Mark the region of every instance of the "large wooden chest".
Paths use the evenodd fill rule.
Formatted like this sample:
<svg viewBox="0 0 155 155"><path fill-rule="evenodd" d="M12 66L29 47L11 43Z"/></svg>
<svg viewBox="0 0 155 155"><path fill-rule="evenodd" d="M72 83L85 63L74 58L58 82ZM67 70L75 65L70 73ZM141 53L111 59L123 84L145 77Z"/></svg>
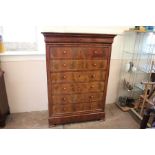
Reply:
<svg viewBox="0 0 155 155"><path fill-rule="evenodd" d="M69 33L60 33L44 32L43 34L45 38L46 48L47 75L48 83L49 121L50 125L62 124L74 122L94 120L105 119L105 105L107 85L108 81L110 60L111 52L111 46L115 35L109 34L91 34Z"/></svg>

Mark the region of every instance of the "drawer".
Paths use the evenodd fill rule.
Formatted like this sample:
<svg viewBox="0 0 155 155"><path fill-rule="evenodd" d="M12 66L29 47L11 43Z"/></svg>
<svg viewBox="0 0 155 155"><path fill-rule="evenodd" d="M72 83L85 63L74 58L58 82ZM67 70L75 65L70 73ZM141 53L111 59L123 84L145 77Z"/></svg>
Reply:
<svg viewBox="0 0 155 155"><path fill-rule="evenodd" d="M74 90L75 88L74 89L75 85L73 84L52 84L52 94L66 94L70 93L68 94L75 92Z"/></svg>
<svg viewBox="0 0 155 155"><path fill-rule="evenodd" d="M94 102L90 102L78 103L74 104L74 111L78 112L79 111L88 111L92 110L90 111L103 110L104 108L104 106L102 101L98 101Z"/></svg>
<svg viewBox="0 0 155 155"><path fill-rule="evenodd" d="M73 58L74 57L74 53L75 53L72 47L51 47L50 50L50 58L52 59L59 58L57 59L62 58Z"/></svg>
<svg viewBox="0 0 155 155"><path fill-rule="evenodd" d="M74 104L74 111L76 112L85 110L83 108L83 103L78 103Z"/></svg>
<svg viewBox="0 0 155 155"><path fill-rule="evenodd" d="M71 104L67 105L53 105L52 107L53 109L52 110L53 114L57 114L68 113L72 113L74 109L73 110L73 105Z"/></svg>
<svg viewBox="0 0 155 155"><path fill-rule="evenodd" d="M102 70L98 70L100 71L92 71L78 72L73 72L73 76L71 77L73 77L72 81L75 82L87 82L100 81L104 81L106 76L106 72Z"/></svg>
<svg viewBox="0 0 155 155"><path fill-rule="evenodd" d="M87 69L91 70L102 69L107 69L107 60L51 60L50 63L50 68L52 72L65 71L70 71L85 70L89 70Z"/></svg>
<svg viewBox="0 0 155 155"><path fill-rule="evenodd" d="M94 105L94 103L89 103L91 102L85 103L87 102L83 103L74 104L74 111L76 112L85 111L96 110L94 106L92 109L92 105Z"/></svg>
<svg viewBox="0 0 155 155"><path fill-rule="evenodd" d="M50 58L53 59L86 59L84 58L93 59L100 59L107 58L109 55L109 47L107 46L103 47L51 47L50 50Z"/></svg>
<svg viewBox="0 0 155 155"><path fill-rule="evenodd" d="M76 83L72 84L74 83L68 84L52 84L52 94L67 94L82 93L97 92L103 92L104 88L104 82L91 82L89 83L80 83L74 84Z"/></svg>
<svg viewBox="0 0 155 155"><path fill-rule="evenodd" d="M73 78L74 74L73 72L62 72L60 73L51 73L51 77L49 78L51 78L51 82L54 83L60 83L58 82L62 83L65 82L63 83L68 82L74 82Z"/></svg>
<svg viewBox="0 0 155 155"><path fill-rule="evenodd" d="M92 111L99 110L103 110L104 108L104 106L102 102L100 101L96 101L98 102L93 102L77 103L73 104L61 105L54 105L52 106L52 110L53 114L57 114L70 113L75 112L86 111L90 110Z"/></svg>
<svg viewBox="0 0 155 155"><path fill-rule="evenodd" d="M79 70L83 70L87 69L87 61L85 60L54 60L52 61L51 62L51 71L68 71L72 70L74 71Z"/></svg>
<svg viewBox="0 0 155 155"><path fill-rule="evenodd" d="M91 109L92 111L99 110L103 110L104 108L104 106L102 102L100 101L96 101L98 102L91 102Z"/></svg>
<svg viewBox="0 0 155 155"><path fill-rule="evenodd" d="M85 85L87 88L89 93L90 92L103 92L104 90L104 82L91 82Z"/></svg>
<svg viewBox="0 0 155 155"><path fill-rule="evenodd" d="M108 58L109 56L109 47L108 46L106 47L97 47L87 48L86 54L86 58L93 59L99 59Z"/></svg>
<svg viewBox="0 0 155 155"><path fill-rule="evenodd" d="M102 101L103 99L103 93L88 93L86 94L77 94L71 95L73 99L73 101L72 99L73 103L80 103L83 102L81 103L89 102L98 101Z"/></svg>
<svg viewBox="0 0 155 155"><path fill-rule="evenodd" d="M83 101L88 102L99 101L103 101L103 92L101 93L93 93L85 94L84 97L85 95L85 100Z"/></svg>
<svg viewBox="0 0 155 155"><path fill-rule="evenodd" d="M88 75L89 76L89 80L90 82L93 81L104 81L106 77L106 72L101 70L97 71L90 71Z"/></svg>
<svg viewBox="0 0 155 155"><path fill-rule="evenodd" d="M98 71L94 71L78 72L67 72L63 73L65 72L59 73L51 73L51 82L53 83L57 83L61 82L59 83L72 82L84 82L99 81L103 81L105 80L106 72L104 71L100 71L100 70Z"/></svg>
<svg viewBox="0 0 155 155"><path fill-rule="evenodd" d="M87 65L86 63L86 69L94 70L95 69L107 69L107 60L88 60L86 61Z"/></svg>
<svg viewBox="0 0 155 155"><path fill-rule="evenodd" d="M89 102L98 101L102 101L103 99L103 93L90 93L86 94L80 94L64 95L52 95L52 103L55 104L59 105L64 104L78 103Z"/></svg>
<svg viewBox="0 0 155 155"><path fill-rule="evenodd" d="M54 95L52 96L52 100L53 102L51 103L59 105L64 104L71 104L73 101L72 95Z"/></svg>
<svg viewBox="0 0 155 155"><path fill-rule="evenodd" d="M86 111L90 111L91 109L91 103L85 103L87 102L83 103L78 103L74 104L74 110L75 112Z"/></svg>

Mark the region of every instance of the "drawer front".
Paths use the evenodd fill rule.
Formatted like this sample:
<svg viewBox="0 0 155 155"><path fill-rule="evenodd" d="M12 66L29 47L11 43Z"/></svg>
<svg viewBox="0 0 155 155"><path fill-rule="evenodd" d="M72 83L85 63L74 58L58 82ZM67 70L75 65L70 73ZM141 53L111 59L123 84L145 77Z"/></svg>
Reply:
<svg viewBox="0 0 155 155"><path fill-rule="evenodd" d="M52 84L52 93L55 94L69 94L80 93L99 92L103 92L104 88L104 82L92 82L88 83L80 83L74 84L76 83L72 84Z"/></svg>
<svg viewBox="0 0 155 155"><path fill-rule="evenodd" d="M73 107L74 111L78 112L83 111L87 111L88 109L88 111L103 110L104 108L104 107L101 101L97 101L95 102L91 102L79 103L75 103Z"/></svg>
<svg viewBox="0 0 155 155"><path fill-rule="evenodd" d="M100 59L107 58L109 55L109 47L105 46L106 47L51 47L50 50L50 58L53 59L86 59L84 58L93 59Z"/></svg>
<svg viewBox="0 0 155 155"><path fill-rule="evenodd" d="M87 63L86 67L87 65L86 69L91 69L89 70L98 69L107 69L107 60L87 60L86 64Z"/></svg>
<svg viewBox="0 0 155 155"><path fill-rule="evenodd" d="M53 114L57 114L68 113L72 113L74 111L73 106L74 105L71 104L67 105L53 105L52 108Z"/></svg>
<svg viewBox="0 0 155 155"><path fill-rule="evenodd" d="M91 102L91 109L92 111L99 110L103 110L104 108L104 106L102 102L100 101L96 102Z"/></svg>
<svg viewBox="0 0 155 155"><path fill-rule="evenodd" d="M51 77L49 78L51 78L51 82L53 83L57 83L62 82L62 83L65 82L63 83L69 82L73 82L74 73L72 72L64 72L60 73L51 73Z"/></svg>
<svg viewBox="0 0 155 155"><path fill-rule="evenodd" d="M103 101L103 93L87 93L89 94L83 94L85 95L81 94L63 95L53 95L52 98L53 104L61 105L62 104L80 103L87 102L99 101Z"/></svg>
<svg viewBox="0 0 155 155"><path fill-rule="evenodd" d="M51 62L51 71L70 71L74 70L72 71L81 70L86 70L87 68L87 61L85 60L54 60L52 61Z"/></svg>
<svg viewBox="0 0 155 155"><path fill-rule="evenodd" d="M53 114L58 114L71 113L75 112L90 111L103 110L104 108L104 107L101 101L96 101L98 102L90 102L86 103L88 102L82 103L69 104L65 105L53 105L52 108Z"/></svg>
<svg viewBox="0 0 155 155"><path fill-rule="evenodd" d="M103 81L105 80L106 72L104 71L91 71L87 72L88 71L84 72L73 72L57 73L51 73L51 79L52 83L56 83L63 82L61 83L65 82L63 83L70 82L86 82L99 81Z"/></svg>
<svg viewBox="0 0 155 155"><path fill-rule="evenodd" d="M61 58L66 58L64 59L68 58L72 58L76 55L74 55L75 53L74 49L71 47L51 47L50 50L50 58L52 59L56 59L56 58L60 59Z"/></svg>
<svg viewBox="0 0 155 155"><path fill-rule="evenodd" d="M53 95L52 98L53 104L61 105L62 104L69 104L73 102L73 96L71 95Z"/></svg>
<svg viewBox="0 0 155 155"><path fill-rule="evenodd" d="M107 69L107 60L51 60L50 63L50 68L52 72L65 71L69 71L84 70L90 70L103 69Z"/></svg>
<svg viewBox="0 0 155 155"><path fill-rule="evenodd" d="M93 47L91 48L87 48L86 51L86 58L93 59L103 59L109 57L109 47Z"/></svg>

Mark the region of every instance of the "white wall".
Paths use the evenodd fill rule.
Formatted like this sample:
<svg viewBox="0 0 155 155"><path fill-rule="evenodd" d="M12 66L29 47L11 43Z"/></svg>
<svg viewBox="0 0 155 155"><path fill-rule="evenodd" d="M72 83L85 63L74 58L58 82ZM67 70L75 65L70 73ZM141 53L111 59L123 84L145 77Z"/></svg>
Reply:
<svg viewBox="0 0 155 155"><path fill-rule="evenodd" d="M11 112L18 112L33 111L46 110L47 108L47 86L46 81L47 83L46 74L46 68L45 61L43 60L32 60L28 61L10 61L4 62L2 63L2 67L5 72L5 78L7 93Z"/></svg>
<svg viewBox="0 0 155 155"><path fill-rule="evenodd" d="M37 56L11 56L3 55L2 57L1 55L2 64L2 68L5 72L5 78L6 86L8 97L10 108L12 113L17 112L37 111L42 110L47 110L48 105L47 96L47 87L46 68L45 55ZM111 103L115 102L116 98L119 78L120 65L120 61L122 42L122 37L123 36L119 35L114 39L113 47L112 45L112 51L110 68L110 72L108 86L106 103ZM94 32L98 32L104 33L102 32L110 33L114 32L119 33L125 29L127 28L125 27L118 27L114 28L114 26L111 30L111 31L106 28L99 29L95 28L88 28L87 31L92 33ZM81 29L75 28L69 30L71 31L69 32L85 32L87 28ZM66 29L62 30L66 32Z"/></svg>

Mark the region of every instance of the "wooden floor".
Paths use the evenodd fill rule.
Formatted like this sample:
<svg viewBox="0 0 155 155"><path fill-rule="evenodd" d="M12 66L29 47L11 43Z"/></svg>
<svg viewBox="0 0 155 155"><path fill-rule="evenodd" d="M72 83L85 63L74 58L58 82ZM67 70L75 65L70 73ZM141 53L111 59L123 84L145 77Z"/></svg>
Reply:
<svg viewBox="0 0 155 155"><path fill-rule="evenodd" d="M5 129L45 129L50 128L55 129L138 129L139 127L139 125L128 112L123 112L114 104L109 104L107 105L106 106L106 120L104 121L94 121L78 123L74 123L63 125L61 125L53 127L50 127L49 128L47 119L48 119L48 112L46 111L33 112L17 113L11 114L8 118L6 122L6 126Z"/></svg>

